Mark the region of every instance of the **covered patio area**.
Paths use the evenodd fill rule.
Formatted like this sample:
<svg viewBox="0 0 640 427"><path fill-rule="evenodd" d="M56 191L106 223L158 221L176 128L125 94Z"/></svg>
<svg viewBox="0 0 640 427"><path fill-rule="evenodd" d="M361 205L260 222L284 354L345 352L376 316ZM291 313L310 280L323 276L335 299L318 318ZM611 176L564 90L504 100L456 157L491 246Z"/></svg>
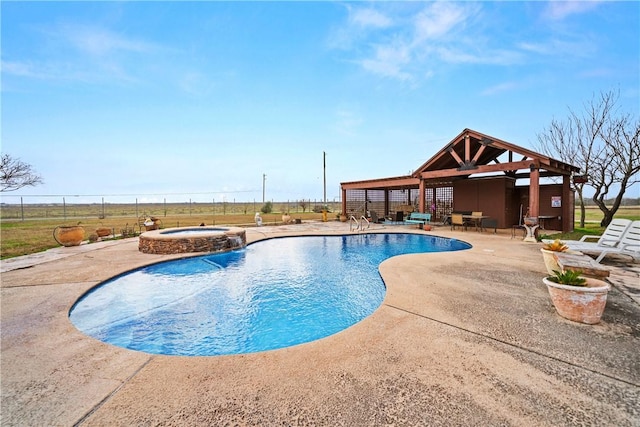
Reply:
<svg viewBox="0 0 640 427"><path fill-rule="evenodd" d="M572 174L579 172L579 168L497 138L469 129L465 129L436 154L409 175L341 183L343 215L358 217L374 211L377 216L395 220L410 212L431 213L433 221L444 221L454 212L480 212L496 221L497 227L506 228L521 224L524 215L545 222L547 228L568 232L573 230L574 216L574 194L570 184ZM556 183L546 178L555 178L562 183Z"/></svg>

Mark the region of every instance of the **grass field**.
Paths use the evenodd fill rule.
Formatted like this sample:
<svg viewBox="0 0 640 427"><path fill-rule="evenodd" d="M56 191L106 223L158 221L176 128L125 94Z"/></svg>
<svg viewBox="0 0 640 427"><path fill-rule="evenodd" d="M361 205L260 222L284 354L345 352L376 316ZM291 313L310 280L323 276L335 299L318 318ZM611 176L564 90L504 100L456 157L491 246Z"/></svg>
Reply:
<svg viewBox="0 0 640 427"><path fill-rule="evenodd" d="M207 225L238 225L253 226L256 209L254 204L227 204L205 205L184 203L178 204L111 205L70 205L63 211L61 206L30 206L24 220L21 219L20 206L3 206L0 227L0 255L2 259L39 252L51 248L59 246L53 238L53 230L58 226L81 224L85 229L87 239L99 227L106 227L114 230L115 234L121 234L123 230L141 231L138 222L140 217L154 216L160 219L162 228L192 226L197 226L203 223ZM311 212L309 206L304 213L301 207L293 204L275 203L274 208L277 212L262 215L264 225L275 225L281 223L282 212L288 208L292 217L304 220L320 220L323 214ZM602 229L599 224L603 214L596 208L588 208L586 215L586 228L576 228L574 232L560 235L564 239L577 239L586 234L601 234ZM640 220L640 206L620 208L615 217ZM339 206L329 206L333 212L329 214L329 220L335 220ZM576 220L580 213L576 210Z"/></svg>
<svg viewBox="0 0 640 427"><path fill-rule="evenodd" d="M123 230L140 232L139 219L151 216L158 218L162 228L205 225L241 225L250 226L254 225L254 215L263 206L250 203L227 203L207 204L187 203L169 204L160 203L156 204L113 204L105 205L95 204L59 205L26 205L23 210L20 205L3 205L0 226L0 255L2 259L39 252L51 248L59 246L52 235L56 226L83 225L87 239L94 233L96 228L105 227L112 229L116 235L121 235ZM273 203L275 213L261 214L264 226L282 223L282 213L288 209L292 217L307 220L321 219L323 214L310 212L314 206L305 206L306 213L297 203ZM335 214L329 214L331 219L335 219ZM331 210L337 209L330 205Z"/></svg>

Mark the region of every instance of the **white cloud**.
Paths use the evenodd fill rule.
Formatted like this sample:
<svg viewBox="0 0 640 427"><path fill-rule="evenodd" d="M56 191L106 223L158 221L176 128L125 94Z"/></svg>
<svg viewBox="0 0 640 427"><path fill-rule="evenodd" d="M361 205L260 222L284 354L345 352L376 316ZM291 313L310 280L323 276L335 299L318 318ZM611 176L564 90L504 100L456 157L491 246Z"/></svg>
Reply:
<svg viewBox="0 0 640 427"><path fill-rule="evenodd" d="M511 91L519 87L518 83L512 82L504 82L487 88L481 92L481 95L486 96L494 95L499 93Z"/></svg>
<svg viewBox="0 0 640 427"><path fill-rule="evenodd" d="M42 73L34 67L32 63L13 61L2 61L1 66L3 74L4 73L24 77L38 78L42 76Z"/></svg>
<svg viewBox="0 0 640 427"><path fill-rule="evenodd" d="M150 63L152 54L156 59L158 53L173 53L171 49L133 37L127 36L112 30L97 26L81 24L62 24L45 28L40 28L41 44L46 47L42 54L27 61L21 60L3 61L3 73L28 78L95 83L109 81L129 83L139 81L140 63Z"/></svg>
<svg viewBox="0 0 640 427"><path fill-rule="evenodd" d="M336 33L343 35L348 34L348 41L339 46L357 57L346 61L358 64L364 70L375 75L395 79L415 86L438 71L441 66L448 64L462 65L471 64L506 66L534 61L547 57L556 60L592 57L596 53L599 42L588 33L573 34L555 30L540 37L537 31L517 31L513 38L504 36L512 33L499 23L506 15L487 16L484 11L485 5L478 2L453 2L440 1L425 3L404 3L400 6L387 3L375 3L366 7L347 6L349 14L345 26ZM601 3L595 1L553 1L544 6L546 15L555 20L592 10ZM428 69L429 75L423 72Z"/></svg>
<svg viewBox="0 0 640 427"><path fill-rule="evenodd" d="M360 26L365 27L382 28L386 28L392 25L392 20L385 15L378 11L373 9L368 8L366 9L351 9L352 11L350 18L352 22Z"/></svg>
<svg viewBox="0 0 640 427"><path fill-rule="evenodd" d="M150 52L158 49L158 46L144 41L122 35L107 29L84 25L66 25L54 31L72 46L81 51L93 55L101 56L119 52L132 52L141 53Z"/></svg>
<svg viewBox="0 0 640 427"><path fill-rule="evenodd" d="M210 93L213 87L213 85L207 76L197 71L191 71L185 73L179 78L178 85L181 90L189 95L198 96L204 96Z"/></svg>
<svg viewBox="0 0 640 427"><path fill-rule="evenodd" d="M576 36L572 40L571 35L557 36L545 41L529 42L520 42L515 45L523 51L546 56L567 57L586 57L591 56L596 52L598 41L593 39L588 35L584 33Z"/></svg>
<svg viewBox="0 0 640 427"><path fill-rule="evenodd" d="M337 117L337 121L335 126L338 133L343 135L350 136L354 136L357 132L357 131L364 121L360 115L356 112L350 109L344 107L340 107L336 113Z"/></svg>
<svg viewBox="0 0 640 427"><path fill-rule="evenodd" d="M516 64L522 61L522 55L516 52L505 50L493 50L489 49L480 51L473 52L468 49L453 47L443 47L435 50L438 54L439 58L448 63L457 64L475 64L498 65L511 65Z"/></svg>
<svg viewBox="0 0 640 427"><path fill-rule="evenodd" d="M598 6L600 2L595 0L585 1L558 1L554 0L549 2L544 12L544 15L551 20L561 20L570 15L585 13L594 9Z"/></svg>
<svg viewBox="0 0 640 427"><path fill-rule="evenodd" d="M335 32L333 40L340 40L340 44L335 46L345 50L357 52L360 57L352 61L358 64L365 70L376 75L392 78L415 85L418 80L433 77L434 70L428 63L434 59L433 55L446 62L482 62L470 54L465 53L464 42L453 36L463 31L469 18L475 15L479 8L476 4L437 2L424 5L423 3L409 4L399 8L387 7L385 14L370 7L364 8L348 7L349 14L347 26ZM460 45L460 48L446 48L449 44Z"/></svg>
<svg viewBox="0 0 640 427"><path fill-rule="evenodd" d="M75 81L79 81L87 83L94 82L99 79L98 74L95 69L91 69L68 61L2 61L2 70L3 74L26 78L44 80ZM126 76L121 69L112 64L105 64L102 69L107 71L113 76L117 76L122 80L131 81L130 77Z"/></svg>
<svg viewBox="0 0 640 427"><path fill-rule="evenodd" d="M469 16L469 9L461 6L455 3L440 2L436 2L427 7L416 16L414 25L416 33L415 36L417 42L427 39L433 39L442 37L463 24Z"/></svg>
<svg viewBox="0 0 640 427"><path fill-rule="evenodd" d="M372 58L364 59L360 62L364 69L383 76L396 78L400 80L412 80L411 74L402 70L406 65L411 62L411 52L409 47L400 42L395 44L381 45L376 46L374 54Z"/></svg>

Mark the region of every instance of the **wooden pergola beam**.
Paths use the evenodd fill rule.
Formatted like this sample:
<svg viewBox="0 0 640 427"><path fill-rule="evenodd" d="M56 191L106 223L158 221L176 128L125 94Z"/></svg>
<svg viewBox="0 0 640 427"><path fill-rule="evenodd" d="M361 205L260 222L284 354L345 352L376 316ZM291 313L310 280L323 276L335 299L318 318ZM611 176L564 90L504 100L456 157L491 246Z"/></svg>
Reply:
<svg viewBox="0 0 640 427"><path fill-rule="evenodd" d="M341 185L344 190L355 189L387 189L411 187L418 187L420 182L419 178L411 177L405 177L407 178L391 179L385 179L366 181L343 183Z"/></svg>
<svg viewBox="0 0 640 427"><path fill-rule="evenodd" d="M424 172L420 174L421 179L426 179L468 175L480 173L493 172L498 172L511 171L521 169L528 169L533 162L531 161L523 161L519 162L515 162L486 165L481 165L472 170L446 169L435 171Z"/></svg>

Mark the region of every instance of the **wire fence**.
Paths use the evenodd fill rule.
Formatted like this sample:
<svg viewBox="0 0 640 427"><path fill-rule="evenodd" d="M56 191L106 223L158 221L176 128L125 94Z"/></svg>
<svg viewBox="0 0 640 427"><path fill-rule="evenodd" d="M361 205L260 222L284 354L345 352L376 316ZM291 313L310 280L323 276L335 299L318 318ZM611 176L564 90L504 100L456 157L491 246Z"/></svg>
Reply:
<svg viewBox="0 0 640 427"><path fill-rule="evenodd" d="M111 200L107 197L96 197L94 201L74 202L78 198L74 196L48 197L40 197L36 200L14 195L14 201L3 196L0 211L2 220L65 219L84 218L133 217L149 216L162 217L170 216L223 215L244 215L264 212L269 204L271 213L291 213L320 212L325 208L330 212L338 212L341 207L340 201L328 201L325 207L323 200L313 199L307 199L280 201L225 201L217 201L213 199L209 202L189 199L181 201L177 200L168 201L166 197L161 201L144 201L144 197L133 197L130 202L119 200Z"/></svg>

